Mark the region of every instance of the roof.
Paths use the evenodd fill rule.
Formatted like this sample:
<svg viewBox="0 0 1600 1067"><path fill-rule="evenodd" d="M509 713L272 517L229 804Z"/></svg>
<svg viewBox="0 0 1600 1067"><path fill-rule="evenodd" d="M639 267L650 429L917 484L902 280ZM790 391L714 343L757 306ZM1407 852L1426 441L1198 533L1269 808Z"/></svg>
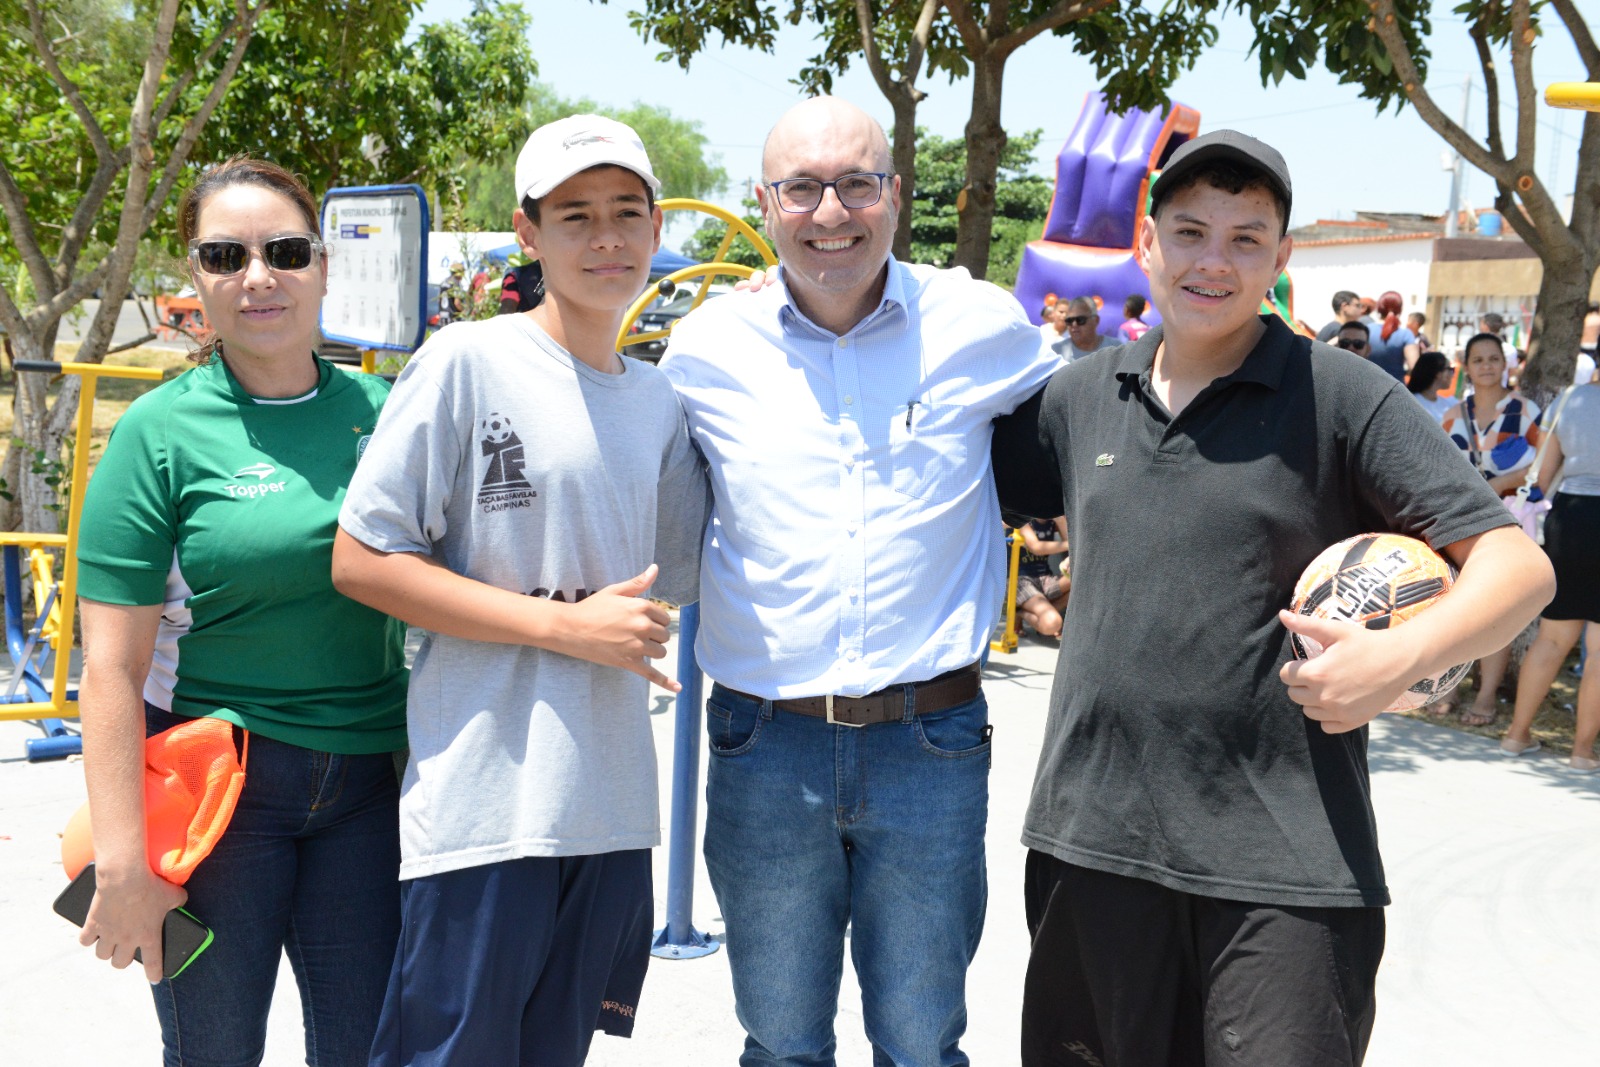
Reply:
<svg viewBox="0 0 1600 1067"><path fill-rule="evenodd" d="M1321 245L1359 244L1437 238L1444 234L1444 216L1408 213L1358 212L1353 220L1322 220L1288 231L1297 247L1313 247Z"/></svg>

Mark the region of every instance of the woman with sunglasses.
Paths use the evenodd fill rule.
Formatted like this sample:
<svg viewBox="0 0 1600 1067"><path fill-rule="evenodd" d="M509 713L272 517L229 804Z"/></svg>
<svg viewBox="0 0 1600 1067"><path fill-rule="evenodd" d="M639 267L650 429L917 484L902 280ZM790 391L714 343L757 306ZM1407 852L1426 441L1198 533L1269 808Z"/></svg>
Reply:
<svg viewBox="0 0 1600 1067"><path fill-rule="evenodd" d="M191 358L199 365L134 402L115 429L85 496L79 566L86 666L81 691L85 773L92 814L98 888L81 940L121 969L138 949L154 992L168 1066L261 1063L279 958L287 952L302 994L309 1065L366 1064L399 929L396 753L405 748L403 630L395 621L336 593L330 582L331 548L338 508L389 387L380 378L340 371L314 354L327 273L315 202L301 182L272 163L236 157L207 171L179 204L179 233L214 337ZM202 716L220 717L246 732L244 787L228 828L182 889L155 876L146 857L142 754L146 737ZM180 977L163 981L160 931L166 911L180 904L214 930L216 940Z"/></svg>
<svg viewBox="0 0 1600 1067"><path fill-rule="evenodd" d="M1535 456L1540 437L1539 407L1506 385L1507 362L1501 337L1491 333L1480 333L1468 339L1461 362L1472 391L1442 420L1444 430L1502 498L1512 495L1523 482ZM1460 715L1465 725L1483 726L1492 723L1497 715L1498 690L1510 660L1510 646L1478 661L1478 688L1472 707ZM1448 710L1433 708L1439 715Z"/></svg>

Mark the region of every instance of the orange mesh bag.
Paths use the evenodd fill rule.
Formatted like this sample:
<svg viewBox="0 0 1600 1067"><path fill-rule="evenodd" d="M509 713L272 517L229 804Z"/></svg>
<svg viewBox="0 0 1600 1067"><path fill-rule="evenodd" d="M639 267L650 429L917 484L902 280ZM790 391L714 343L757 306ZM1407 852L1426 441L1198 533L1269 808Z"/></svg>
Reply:
<svg viewBox="0 0 1600 1067"><path fill-rule="evenodd" d="M146 739L145 755L145 797L147 853L151 869L162 878L179 886L185 883L197 865L210 853L231 819L246 776L233 742L233 725L219 718L198 718ZM87 803L70 820L62 838L62 859L68 877L73 879L94 856Z"/></svg>

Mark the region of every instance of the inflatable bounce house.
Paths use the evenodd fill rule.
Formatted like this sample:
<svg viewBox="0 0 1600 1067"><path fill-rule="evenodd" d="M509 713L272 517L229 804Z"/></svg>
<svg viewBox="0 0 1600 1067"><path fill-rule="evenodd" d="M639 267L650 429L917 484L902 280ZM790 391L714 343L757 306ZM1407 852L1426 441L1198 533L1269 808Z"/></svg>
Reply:
<svg viewBox="0 0 1600 1067"><path fill-rule="evenodd" d="M1134 293L1149 299L1149 284L1137 258L1137 238L1148 207L1150 188L1170 154L1199 132L1200 112L1176 102L1166 114L1133 109L1121 117L1108 111L1102 94L1089 94L1075 127L1057 156L1055 192L1041 238L1026 246L1013 293L1036 324L1046 303L1085 296L1099 299L1102 308L1099 332L1114 337L1122 319L1123 302ZM1291 281L1284 273L1271 294L1264 294L1262 313L1279 315L1295 330ZM1160 321L1160 315L1150 306L1142 317L1150 326Z"/></svg>

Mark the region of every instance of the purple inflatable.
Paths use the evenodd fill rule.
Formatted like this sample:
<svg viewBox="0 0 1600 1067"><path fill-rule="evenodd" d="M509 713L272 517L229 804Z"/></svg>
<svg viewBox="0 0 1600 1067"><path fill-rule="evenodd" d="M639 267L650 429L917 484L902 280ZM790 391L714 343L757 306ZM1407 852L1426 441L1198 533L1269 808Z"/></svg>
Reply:
<svg viewBox="0 0 1600 1067"><path fill-rule="evenodd" d="M1050 294L1064 300L1087 295L1102 300L1101 332L1113 337L1121 321L1123 300L1136 293L1149 298L1148 282L1135 255L1136 238L1146 210L1150 180L1171 153L1198 132L1200 116L1194 109L1176 103L1167 115L1136 110L1120 117L1107 111L1103 95L1089 94L1076 125L1057 157L1057 185L1042 237L1025 248L1014 292L1035 323ZM1151 307L1143 318L1152 325L1160 318Z"/></svg>

